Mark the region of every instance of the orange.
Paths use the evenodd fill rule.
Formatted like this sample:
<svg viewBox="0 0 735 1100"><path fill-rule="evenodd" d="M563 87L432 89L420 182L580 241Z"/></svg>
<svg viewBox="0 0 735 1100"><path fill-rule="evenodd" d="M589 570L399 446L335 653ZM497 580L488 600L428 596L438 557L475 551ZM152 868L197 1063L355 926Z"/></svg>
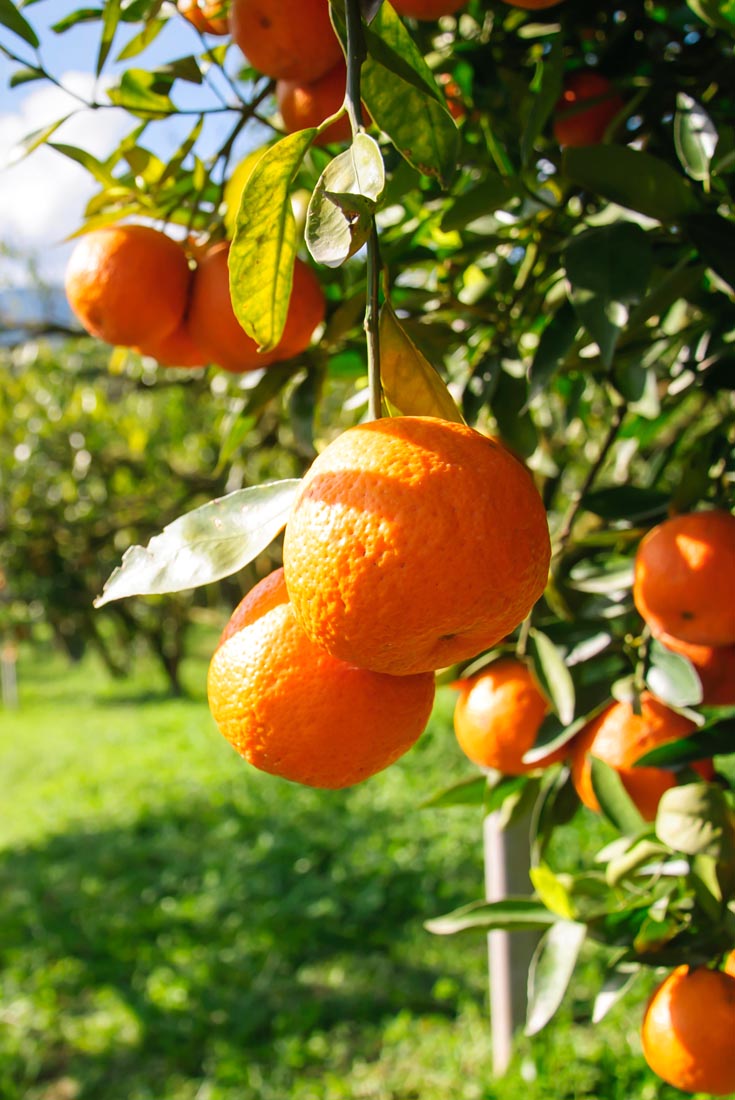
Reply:
<svg viewBox="0 0 735 1100"><path fill-rule="evenodd" d="M466 110L462 90L449 73L443 72L435 74L436 81L443 90L448 110L452 116L456 121L460 121L466 117Z"/></svg>
<svg viewBox="0 0 735 1100"><path fill-rule="evenodd" d="M402 675L436 669L467 659L497 643L523 620L546 585L550 548L545 510L530 473L501 443L466 426L430 417L393 417L359 425L342 433L319 455L304 478L285 531L284 554L286 578L296 616L310 638L338 658L378 671Z"/></svg>
<svg viewBox="0 0 735 1100"><path fill-rule="evenodd" d="M201 33L223 36L229 34L229 22L227 16L227 10L228 4L222 0L177 0L177 10Z"/></svg>
<svg viewBox="0 0 735 1100"><path fill-rule="evenodd" d="M641 713L637 715L629 702L614 702L587 725L570 744L571 779L582 802L592 810L599 811L600 807L592 786L590 756L599 758L618 771L628 793L645 820L654 820L661 795L677 783L674 774L666 769L653 767L634 767L635 762L652 749L667 742L688 736L696 730L695 725L647 692L643 692L640 699ZM699 762L693 766L708 779L713 770L708 762Z"/></svg>
<svg viewBox="0 0 735 1100"><path fill-rule="evenodd" d="M735 948L728 955L725 960L724 969L725 973L735 978Z"/></svg>
<svg viewBox="0 0 735 1100"><path fill-rule="evenodd" d="M253 67L273 79L312 81L323 75L343 58L342 48L332 26L329 15L329 0L300 0L296 3L288 3L283 0L233 0L230 16L230 28L233 39Z"/></svg>
<svg viewBox="0 0 735 1100"><path fill-rule="evenodd" d="M707 646L688 643L667 634L661 634L658 639L667 649L687 657L694 667L699 677L702 688L702 704L716 706L735 705L735 645L725 646Z"/></svg>
<svg viewBox="0 0 735 1100"><path fill-rule="evenodd" d="M90 334L110 344L134 347L148 341L158 341L173 332L183 317L190 288L191 272L183 246L163 233L144 225L128 224L110 226L92 231L80 239L70 256L65 275L65 290L71 309Z"/></svg>
<svg viewBox="0 0 735 1100"><path fill-rule="evenodd" d="M318 126L326 119L338 111L344 101L346 82L346 66L343 60L325 74L312 82L293 80L279 80L276 85L276 97L285 128L289 133ZM351 137L351 126L346 113L318 136L315 143L320 145L349 141Z"/></svg>
<svg viewBox="0 0 735 1100"><path fill-rule="evenodd" d="M635 561L633 597L637 609L655 636L666 634L696 645L722 646L735 644L735 516L723 510L703 510L673 517L651 529L639 544Z"/></svg>
<svg viewBox="0 0 735 1100"><path fill-rule="evenodd" d="M184 319L181 324L170 334L158 341L147 341L136 349L142 354L156 359L161 366L184 367L202 367L207 365L209 358L193 338Z"/></svg>
<svg viewBox="0 0 735 1100"><path fill-rule="evenodd" d="M454 711L454 729L460 747L470 760L482 767L495 769L509 775L519 775L562 759L566 753L566 746L533 764L524 763L523 755L533 747L539 729L550 708L547 700L541 691L530 668L523 662L511 657L498 660L471 678L459 682L460 692Z"/></svg>
<svg viewBox="0 0 735 1100"><path fill-rule="evenodd" d="M602 142L609 125L624 105L623 99L605 77L593 71L582 70L571 74L566 80L563 92L555 107L553 122L553 134L560 146L571 147L593 145ZM588 107L581 106L589 101Z"/></svg>
<svg viewBox="0 0 735 1100"><path fill-rule="evenodd" d="M435 20L444 15L453 14L466 4L468 0L392 0L392 5L396 12L403 16L408 16L420 20Z"/></svg>
<svg viewBox="0 0 735 1100"><path fill-rule="evenodd" d="M268 773L308 786L335 789L358 783L389 766L410 749L425 728L434 700L434 680L431 673L399 678L370 672L336 660L312 644L298 626L289 601L281 568L258 584L236 609L211 660L208 676L208 695L211 712L222 734L250 764Z"/></svg>
<svg viewBox="0 0 735 1100"><path fill-rule="evenodd" d="M231 304L228 266L229 242L220 242L212 247L201 259L195 272L188 314L188 326L191 337L205 352L208 360L231 372L240 373L258 369L301 353L308 347L313 331L324 320L325 308L324 295L315 273L305 262L297 258L295 263L291 298L283 336L277 348L265 354L260 354L255 343L240 326Z"/></svg>
<svg viewBox="0 0 735 1100"><path fill-rule="evenodd" d="M539 10L555 6L562 0L503 0L508 4L515 7L521 8L525 10Z"/></svg>
<svg viewBox="0 0 735 1100"><path fill-rule="evenodd" d="M671 972L652 994L645 1011L641 1033L644 1056L651 1069L666 1082L687 1092L724 1096L735 1092L735 978L720 971L681 965Z"/></svg>

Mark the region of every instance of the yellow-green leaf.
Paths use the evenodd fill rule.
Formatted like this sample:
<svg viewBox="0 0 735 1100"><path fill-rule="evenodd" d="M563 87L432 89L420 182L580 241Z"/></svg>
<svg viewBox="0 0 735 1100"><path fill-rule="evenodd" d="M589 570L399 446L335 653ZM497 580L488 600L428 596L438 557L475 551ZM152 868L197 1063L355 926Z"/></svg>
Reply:
<svg viewBox="0 0 735 1100"><path fill-rule="evenodd" d="M399 321L389 303L385 302L381 309L379 325L381 377L384 394L391 405L405 415L433 416L461 423L463 418L446 384L436 370L412 341Z"/></svg>

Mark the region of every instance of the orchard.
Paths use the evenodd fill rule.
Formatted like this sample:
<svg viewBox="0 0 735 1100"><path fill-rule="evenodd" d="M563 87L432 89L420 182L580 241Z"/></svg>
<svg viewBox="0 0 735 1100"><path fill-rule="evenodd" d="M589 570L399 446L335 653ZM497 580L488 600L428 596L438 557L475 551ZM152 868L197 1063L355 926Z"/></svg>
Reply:
<svg viewBox="0 0 735 1100"><path fill-rule="evenodd" d="M366 783L412 751L428 723L437 690L454 693L454 722L443 731L468 759L468 778L430 795L437 815L461 804L528 832L530 895L470 901L427 922L426 936L533 930L539 936L528 980L527 1035L540 1033L562 1005L578 959L592 950L605 967L593 1012L596 1023L647 973L656 988L640 1021L641 1055L659 1078L686 1094L735 1094L735 464L735 209L735 87L732 76L735 12L714 0L626 0L616 5L568 0L233 0L228 3L118 1L65 14L50 32L61 37L95 26L98 75L117 69L80 110L125 111L130 130L104 159L62 140L64 119L28 137L22 156L44 145L82 166L96 182L66 268L65 293L80 330L104 353L110 373L178 391L194 422L225 401L207 477L218 494L166 517L146 545L128 545L94 602L98 609L181 594L247 576L245 597L223 617L206 685L212 719L247 767L324 791ZM31 6L5 1L0 16L13 85L50 81ZM573 870L560 859L558 833L574 818L603 823L605 845ZM152 66L146 57L181 22L189 23L191 52ZM11 591L23 554L1 523L0 563ZM274 459L266 470L249 449L266 437Z"/></svg>

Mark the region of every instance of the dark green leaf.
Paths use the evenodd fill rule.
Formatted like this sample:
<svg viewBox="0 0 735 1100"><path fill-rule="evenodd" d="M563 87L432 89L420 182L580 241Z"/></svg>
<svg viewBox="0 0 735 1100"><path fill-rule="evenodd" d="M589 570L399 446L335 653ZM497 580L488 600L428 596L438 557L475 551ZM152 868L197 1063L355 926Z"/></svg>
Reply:
<svg viewBox="0 0 735 1100"><path fill-rule="evenodd" d="M234 239L229 254L230 284L233 307L240 324L264 351L274 348L282 336L291 292L294 262L298 245L295 221L289 197L291 183L316 133L314 128L289 135L270 148L258 161L246 183L241 200Z"/></svg>
<svg viewBox="0 0 735 1100"><path fill-rule="evenodd" d="M54 32L61 34L80 23L101 21L103 13L103 8L92 8L88 7L78 9L71 13L52 25L50 29Z"/></svg>
<svg viewBox="0 0 735 1100"><path fill-rule="evenodd" d="M583 508L607 520L619 520L636 523L642 520L665 515L670 499L669 495L659 490L642 488L630 485L622 485L588 492L580 499Z"/></svg>
<svg viewBox="0 0 735 1100"><path fill-rule="evenodd" d="M28 67L14 71L8 82L10 87L16 87L47 77L44 69Z"/></svg>
<svg viewBox="0 0 735 1100"><path fill-rule="evenodd" d="M555 924L559 918L548 910L539 902L523 898L508 898L498 902L477 901L461 907L443 916L427 920L424 926L430 932L441 935L448 935L463 931L480 929L487 931L494 929L518 931L542 929Z"/></svg>
<svg viewBox="0 0 735 1100"><path fill-rule="evenodd" d="M499 209L508 209L513 201L518 197L518 184L511 179L489 171L481 183L452 200L441 219L441 229L446 232L461 229L478 219L493 213Z"/></svg>
<svg viewBox="0 0 735 1100"><path fill-rule="evenodd" d="M305 234L306 245L315 261L329 267L339 267L365 244L372 230L374 213L385 184L384 162L379 147L374 139L359 132L350 147L330 161L319 179L309 202Z"/></svg>
<svg viewBox="0 0 735 1100"><path fill-rule="evenodd" d="M431 795L419 804L419 808L444 808L458 806L476 805L482 806L487 786L487 779L483 776L471 776L449 786Z"/></svg>
<svg viewBox="0 0 735 1100"><path fill-rule="evenodd" d="M120 566L112 573L94 606L100 607L111 601L133 595L166 593L190 589L229 576L243 567L267 547L284 526L300 483L299 479L287 479L238 490L221 499L212 501L178 518L150 541L147 547L134 546L127 550Z"/></svg>
<svg viewBox="0 0 735 1100"><path fill-rule="evenodd" d="M685 230L700 254L701 259L719 275L735 293L735 223L715 213L702 213L687 217L684 221Z"/></svg>
<svg viewBox="0 0 735 1100"><path fill-rule="evenodd" d="M538 64L539 72L534 79L532 87L534 93L531 99L531 107L521 141L521 160L523 165L527 165L533 153L535 143L551 114L561 94L565 61L563 47L563 38L560 32L549 38L550 47Z"/></svg>
<svg viewBox="0 0 735 1100"><path fill-rule="evenodd" d="M624 146L604 144L565 149L562 162L564 174L576 184L611 201L665 223L674 222L698 209L697 199L681 175L665 162L647 153Z"/></svg>
<svg viewBox="0 0 735 1100"><path fill-rule="evenodd" d="M572 347L579 327L579 321L573 305L565 299L542 331L529 373L530 389L530 400L545 389Z"/></svg>
<svg viewBox="0 0 735 1100"><path fill-rule="evenodd" d="M553 1016L562 1001L575 967L578 956L586 937L586 925L573 921L560 921L548 929L542 938L534 954L529 971L528 986L528 1004L525 1034L530 1036L539 1032Z"/></svg>
<svg viewBox="0 0 735 1100"><path fill-rule="evenodd" d="M687 658L668 649L653 639L649 648L649 663L645 677L646 685L659 699L673 707L695 706L702 701L702 685L693 665Z"/></svg>
<svg viewBox="0 0 735 1100"><path fill-rule="evenodd" d="M735 0L687 0L688 6L705 22L722 30L726 31L735 37Z"/></svg>
<svg viewBox="0 0 735 1100"><path fill-rule="evenodd" d="M36 32L12 2L12 0L0 0L0 23L31 46L37 48L40 44Z"/></svg>
<svg viewBox="0 0 735 1100"><path fill-rule="evenodd" d="M617 771L598 758L591 756L591 780L593 789L603 812L614 825L623 833L633 835L640 833L645 826L645 822L627 792Z"/></svg>
<svg viewBox="0 0 735 1100"><path fill-rule="evenodd" d="M708 759L715 755L726 755L735 752L735 714L728 713L722 718L714 717L692 735L660 746L647 753L636 762L637 766L676 767L686 765L700 759Z"/></svg>
<svg viewBox="0 0 735 1100"><path fill-rule="evenodd" d="M530 650L534 665L534 670L542 688L562 724L566 726L573 722L575 707L575 693L573 681L564 661L562 654L547 635L532 627L530 634Z"/></svg>

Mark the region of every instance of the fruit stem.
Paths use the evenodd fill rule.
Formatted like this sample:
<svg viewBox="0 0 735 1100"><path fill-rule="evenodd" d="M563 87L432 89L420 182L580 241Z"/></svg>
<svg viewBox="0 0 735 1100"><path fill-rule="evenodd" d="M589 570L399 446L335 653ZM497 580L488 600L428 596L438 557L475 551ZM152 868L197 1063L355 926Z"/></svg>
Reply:
<svg viewBox="0 0 735 1100"><path fill-rule="evenodd" d="M345 0L347 51L346 63L347 71L345 106L349 118L353 136L363 129L360 81L362 64L367 55L363 30L360 0Z"/></svg>

